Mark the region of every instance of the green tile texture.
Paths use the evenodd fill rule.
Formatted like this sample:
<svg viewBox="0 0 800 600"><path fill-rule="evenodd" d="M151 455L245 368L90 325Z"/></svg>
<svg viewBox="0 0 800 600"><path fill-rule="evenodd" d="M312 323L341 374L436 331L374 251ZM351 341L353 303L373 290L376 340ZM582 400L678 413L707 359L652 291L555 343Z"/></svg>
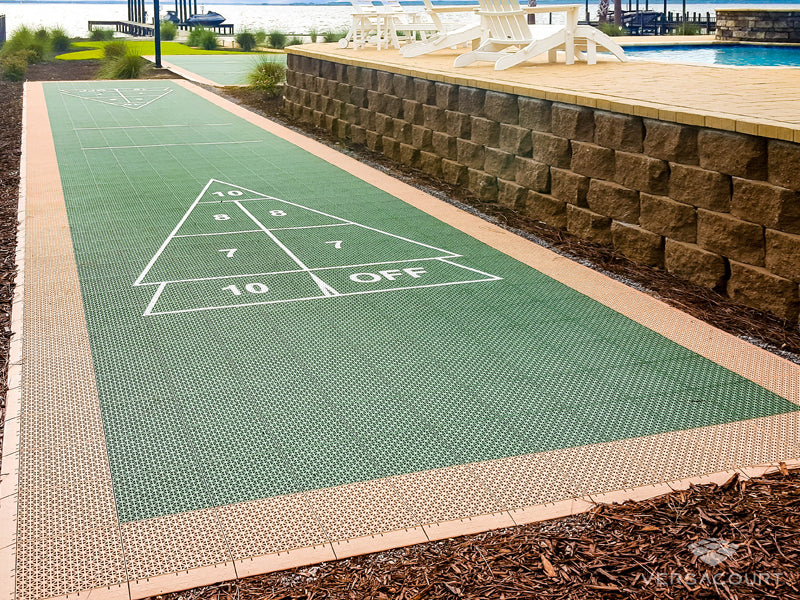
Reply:
<svg viewBox="0 0 800 600"><path fill-rule="evenodd" d="M797 410L793 404L271 134L170 82L44 83L85 307L119 515L123 522L428 469L717 424Z"/></svg>
<svg viewBox="0 0 800 600"><path fill-rule="evenodd" d="M172 55L164 56L163 60L224 86L239 85L247 84L247 75L259 61L266 59L286 66L286 54L281 53L259 54L245 54L231 53L223 55Z"/></svg>

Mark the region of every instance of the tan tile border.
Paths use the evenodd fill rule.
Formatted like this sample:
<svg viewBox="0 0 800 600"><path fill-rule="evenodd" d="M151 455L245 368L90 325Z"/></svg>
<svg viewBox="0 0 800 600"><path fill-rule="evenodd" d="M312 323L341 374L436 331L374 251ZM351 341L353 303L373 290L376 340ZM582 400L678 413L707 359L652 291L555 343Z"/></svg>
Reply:
<svg viewBox="0 0 800 600"><path fill-rule="evenodd" d="M186 79L197 83L214 87L225 87L224 85L204 77L187 69L178 66L173 63L166 61L162 58L162 67ZM155 63L155 56L150 55L146 55L142 57L151 62Z"/></svg>
<svg viewBox="0 0 800 600"><path fill-rule="evenodd" d="M126 560L132 561L134 545L150 557L138 566L128 563L127 573L138 571L140 579L130 582L130 597L135 598L194 587L236 577L316 563L389 548L553 518L588 510L597 503L649 498L695 483L726 481L733 473L746 477L777 469L774 459L800 465L800 436L781 433L796 427L798 412L753 420L492 461L471 465L460 465L300 494L225 506L122 525L126 545ZM412 205L568 285L710 359L764 385L800 404L800 367L713 328L632 289L436 199L317 142L253 114L212 93L185 82L175 83L345 170ZM314 544L247 557L245 548L255 548L260 543L258 528L240 520L249 515L269 528L269 519L284 518L286 505L299 507L282 525L305 530L297 542ZM217 564L192 566L191 547L208 537L197 529L210 527L227 548L207 549L201 554ZM121 585L78 594L112 600L127 598L127 586ZM351 501L336 504L335 526L341 533L324 532L325 520L317 512L331 509L339 496ZM515 492L514 499L497 497L519 477L532 478L536 485ZM396 502L392 518L365 519L365 514L387 508L381 502ZM553 465L567 465L568 479L552 479ZM157 538L169 540L167 549L148 546ZM646 451L650 468L641 468L635 461ZM731 452L720 452L719 442L735 441ZM280 535L263 547L282 542ZM652 457L673 459L666 464ZM160 574L165 567L178 572ZM231 547L235 537L241 549Z"/></svg>
<svg viewBox="0 0 800 600"><path fill-rule="evenodd" d="M778 121L709 110L674 106L656 101L646 101L561 88L548 87L536 82L534 76L531 83L499 79L500 75L476 76L472 70L461 74L457 68L444 70L425 66L421 60L415 68L408 67L405 63L412 59L405 59L388 52L379 53L366 51L342 50L331 46L328 50L320 44L313 46L293 46L286 49L286 53L348 65L379 70L453 84L474 87L606 110L685 124L743 133L775 139L800 141L800 125L787 121ZM685 68L732 70L761 69L782 70L795 69L791 67L750 67L731 65L701 65L690 63L670 63ZM676 43L687 44L682 40L674 39L657 42L663 44ZM648 64L648 60L629 61L634 64ZM693 41L693 43L707 44L708 41ZM664 63L649 62L658 66ZM714 42L724 45L729 42Z"/></svg>
<svg viewBox="0 0 800 600"><path fill-rule="evenodd" d="M19 455L20 435L19 422L21 406L22 364L10 362L7 375L8 387L6 398L2 452L0 483L0 523L7 525L0 527L0 600L13 600L15 595L16 577L16 553L19 468ZM27 140L27 88L23 88L21 147L19 171L20 176L17 215L17 246L15 256L16 273L14 283L11 318L11 345L22 346L23 332L25 246L25 219L28 145ZM21 355L21 348L14 353Z"/></svg>

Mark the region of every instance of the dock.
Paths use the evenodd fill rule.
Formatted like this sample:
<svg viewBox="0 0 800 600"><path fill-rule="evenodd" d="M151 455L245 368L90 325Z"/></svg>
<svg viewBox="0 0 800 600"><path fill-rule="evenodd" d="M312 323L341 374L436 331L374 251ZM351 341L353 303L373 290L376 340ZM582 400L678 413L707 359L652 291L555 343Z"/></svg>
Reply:
<svg viewBox="0 0 800 600"><path fill-rule="evenodd" d="M134 21L122 20L92 20L87 22L89 31L98 26L109 27L113 27L115 31L129 35L140 37L150 37L154 36L154 25ZM216 33L223 35L234 35L234 24L222 24L217 26L207 28L212 30ZM181 24L181 28L191 29L194 26Z"/></svg>

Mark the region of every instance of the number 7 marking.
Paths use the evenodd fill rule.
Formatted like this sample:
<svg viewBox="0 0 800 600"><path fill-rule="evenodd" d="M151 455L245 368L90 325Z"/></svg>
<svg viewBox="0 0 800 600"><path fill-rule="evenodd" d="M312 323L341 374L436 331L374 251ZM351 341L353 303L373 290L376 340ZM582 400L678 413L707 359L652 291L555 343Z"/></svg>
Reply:
<svg viewBox="0 0 800 600"><path fill-rule="evenodd" d="M326 244L334 244L335 249L341 249L342 241L327 241Z"/></svg>
<svg viewBox="0 0 800 600"><path fill-rule="evenodd" d="M237 249L221 249L217 251L227 253L226 256L228 258L232 258Z"/></svg>

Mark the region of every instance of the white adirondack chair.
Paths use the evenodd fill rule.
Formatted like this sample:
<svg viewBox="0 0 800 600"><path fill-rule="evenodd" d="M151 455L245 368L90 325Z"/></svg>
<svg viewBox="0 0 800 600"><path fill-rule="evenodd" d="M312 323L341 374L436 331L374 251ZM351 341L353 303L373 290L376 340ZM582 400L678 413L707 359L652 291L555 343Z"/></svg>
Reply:
<svg viewBox="0 0 800 600"><path fill-rule="evenodd" d="M427 20L420 18L426 13L412 12L406 11L398 0L380 0L386 17L386 37L387 47L390 45L396 48L400 48L400 42L414 42L418 33L424 42L432 34L438 33L439 27L431 20ZM379 50L381 44L379 40Z"/></svg>
<svg viewBox="0 0 800 600"><path fill-rule="evenodd" d="M482 35L482 28L479 22L467 24L443 22L440 15L448 13L463 12L475 13L477 6L470 5L454 6L433 6L431 0L424 0L425 9L437 29L436 33L426 40L413 42L402 47L399 52L405 57L414 57L447 48L455 47L462 44L466 44L476 49Z"/></svg>
<svg viewBox="0 0 800 600"><path fill-rule="evenodd" d="M559 5L530 7L523 9L516 0L479 0L482 25L486 30L484 40L476 50L461 55L454 60L454 67L463 67L478 61L495 62L495 70L503 70L547 52L549 61L557 62L557 51L562 50L566 53L566 64L573 64L575 59L584 60L589 64L596 64L597 46L604 48L620 60L625 61L624 50L607 35L588 25L578 25L580 5ZM564 12L566 16L566 25L527 25L526 13Z"/></svg>
<svg viewBox="0 0 800 600"><path fill-rule="evenodd" d="M380 36L381 17L378 12L377 7L373 5L372 0L350 0L352 6L351 17L351 26L346 36L338 41L339 48L347 48L351 41L354 48L359 49L368 44L376 44Z"/></svg>

